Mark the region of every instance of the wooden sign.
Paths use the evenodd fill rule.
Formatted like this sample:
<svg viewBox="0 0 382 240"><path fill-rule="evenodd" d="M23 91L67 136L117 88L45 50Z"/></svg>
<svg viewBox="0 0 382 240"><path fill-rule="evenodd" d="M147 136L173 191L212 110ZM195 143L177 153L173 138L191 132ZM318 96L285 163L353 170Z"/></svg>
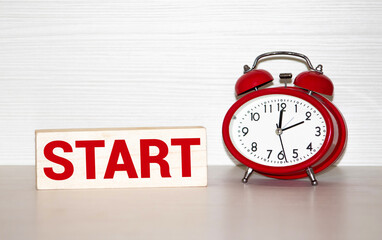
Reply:
<svg viewBox="0 0 382 240"><path fill-rule="evenodd" d="M207 180L206 130L202 127L176 127L172 128L137 128L115 129L91 129L69 130L36 130L36 171L37 189L67 189L90 188L114 188L137 187L166 187L189 186L207 186Z"/></svg>

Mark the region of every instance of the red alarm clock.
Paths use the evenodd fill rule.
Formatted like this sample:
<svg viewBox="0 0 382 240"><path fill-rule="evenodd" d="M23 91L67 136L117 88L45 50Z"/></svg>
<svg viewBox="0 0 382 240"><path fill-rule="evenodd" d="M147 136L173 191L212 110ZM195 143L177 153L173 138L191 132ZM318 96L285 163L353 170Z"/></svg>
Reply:
<svg viewBox="0 0 382 240"><path fill-rule="evenodd" d="M244 73L238 80L235 87L236 95L243 95L228 111L224 119L222 130L224 142L228 150L235 158L248 167L242 182L246 183L253 171L269 177L280 179L293 179L309 177L313 186L317 184L315 174L325 169L336 161L340 156L345 148L347 137L347 130L345 121L340 111L325 97L333 95L333 85L330 79L322 73L322 64L314 68L309 59L303 54L292 52L277 51L259 55L255 60L252 68L244 65ZM304 58L310 71L300 73L294 80L295 87L287 86L286 80L292 78L292 73L280 73L280 78L285 80L285 86L281 87L263 88L274 79L269 72L256 68L258 62L262 58L276 55L286 55Z"/></svg>

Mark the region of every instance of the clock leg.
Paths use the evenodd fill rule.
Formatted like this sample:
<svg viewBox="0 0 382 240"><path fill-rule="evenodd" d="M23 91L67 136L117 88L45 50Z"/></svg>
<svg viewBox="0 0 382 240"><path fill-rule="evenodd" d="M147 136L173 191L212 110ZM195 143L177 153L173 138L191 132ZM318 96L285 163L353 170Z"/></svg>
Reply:
<svg viewBox="0 0 382 240"><path fill-rule="evenodd" d="M242 180L243 183L247 183L249 178L253 172L254 171L253 169L248 167Z"/></svg>
<svg viewBox="0 0 382 240"><path fill-rule="evenodd" d="M315 175L312 168L310 167L306 169L306 172L311 181L311 184L314 186L316 186L318 183L315 177Z"/></svg>

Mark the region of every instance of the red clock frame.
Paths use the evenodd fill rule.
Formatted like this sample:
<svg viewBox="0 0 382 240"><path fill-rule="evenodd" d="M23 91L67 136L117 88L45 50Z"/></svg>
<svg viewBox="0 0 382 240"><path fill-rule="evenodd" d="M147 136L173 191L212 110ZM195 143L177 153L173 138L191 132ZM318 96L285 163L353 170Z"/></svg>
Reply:
<svg viewBox="0 0 382 240"><path fill-rule="evenodd" d="M335 162L342 152L346 143L347 134L346 125L341 114L331 102L317 94L308 95L308 91L293 87L277 87L275 88L264 89L249 93L241 98L231 106L224 119L222 128L223 138L227 148L232 155L243 164L251 168L255 171L266 176L281 179L293 179L307 177L305 170L309 167L312 167L314 172L317 173L323 170ZM323 144L319 151L309 159L301 163L295 165L283 167L276 167L268 166L256 163L243 156L234 146L231 140L229 132L229 126L233 116L240 107L247 102L258 97L273 94L279 94L288 95L303 99L313 105L322 115L325 121L327 128L327 134Z"/></svg>

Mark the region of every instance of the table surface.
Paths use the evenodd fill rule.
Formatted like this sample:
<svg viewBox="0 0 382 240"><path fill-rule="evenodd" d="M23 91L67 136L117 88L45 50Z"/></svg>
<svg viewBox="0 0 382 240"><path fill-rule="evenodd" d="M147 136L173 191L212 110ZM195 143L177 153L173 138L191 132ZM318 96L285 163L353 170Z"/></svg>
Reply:
<svg viewBox="0 0 382 240"><path fill-rule="evenodd" d="M210 166L208 172L208 187L178 188L97 189L85 190L35 190L34 166L0 166L0 239L125 239L312 239L382 239L382 167L334 167L317 176L320 185L313 187L307 179L293 180L279 180L267 178L256 174L252 175L247 184L242 184L240 180L244 172L243 167Z"/></svg>

